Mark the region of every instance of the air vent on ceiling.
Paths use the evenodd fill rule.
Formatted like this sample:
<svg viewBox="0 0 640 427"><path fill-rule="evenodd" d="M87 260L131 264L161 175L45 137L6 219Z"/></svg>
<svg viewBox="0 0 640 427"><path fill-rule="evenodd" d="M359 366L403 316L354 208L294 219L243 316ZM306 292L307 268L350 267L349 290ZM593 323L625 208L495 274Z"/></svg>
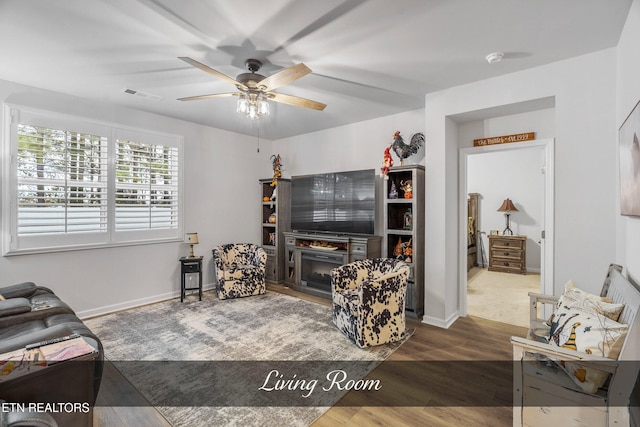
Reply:
<svg viewBox="0 0 640 427"><path fill-rule="evenodd" d="M141 97L142 98L155 101L162 99L162 97L160 96L132 89L124 89L123 92L129 94Z"/></svg>

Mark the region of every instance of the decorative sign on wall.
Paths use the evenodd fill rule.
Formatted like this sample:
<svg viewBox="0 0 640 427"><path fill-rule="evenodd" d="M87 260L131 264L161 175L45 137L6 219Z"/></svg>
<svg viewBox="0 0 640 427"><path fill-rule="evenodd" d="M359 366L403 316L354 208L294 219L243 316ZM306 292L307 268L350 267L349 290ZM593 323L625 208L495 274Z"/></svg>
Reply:
<svg viewBox="0 0 640 427"><path fill-rule="evenodd" d="M517 142L521 142L535 139L535 132L527 132L529 133L524 133L493 137L478 139L473 140L475 146L482 146L498 144Z"/></svg>

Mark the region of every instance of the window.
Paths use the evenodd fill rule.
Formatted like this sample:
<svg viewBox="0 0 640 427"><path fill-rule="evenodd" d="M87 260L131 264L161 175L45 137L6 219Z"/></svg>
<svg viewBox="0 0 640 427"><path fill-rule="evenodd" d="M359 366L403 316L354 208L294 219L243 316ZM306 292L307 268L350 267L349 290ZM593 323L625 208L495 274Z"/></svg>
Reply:
<svg viewBox="0 0 640 427"><path fill-rule="evenodd" d="M9 164L5 166L3 194L3 228L6 232L3 247L5 254L28 253L164 241L180 240L182 235L181 214L181 190L180 169L182 142L180 137L129 129L16 108L7 108L6 116L10 123L10 136L4 147L9 150Z"/></svg>

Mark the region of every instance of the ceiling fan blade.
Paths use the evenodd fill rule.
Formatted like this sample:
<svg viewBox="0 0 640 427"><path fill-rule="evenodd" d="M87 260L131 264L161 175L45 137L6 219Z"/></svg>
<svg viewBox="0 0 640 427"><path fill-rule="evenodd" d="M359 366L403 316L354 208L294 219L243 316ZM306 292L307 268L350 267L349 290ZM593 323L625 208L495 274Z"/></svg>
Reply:
<svg viewBox="0 0 640 427"><path fill-rule="evenodd" d="M312 72L305 64L300 63L284 69L266 78L259 82L258 86L264 86L266 91L273 90L299 79Z"/></svg>
<svg viewBox="0 0 640 427"><path fill-rule="evenodd" d="M238 92L234 92L232 93L223 93L213 94L194 96L189 97L179 98L176 100L183 101L189 101L205 99L221 97L238 96L241 94Z"/></svg>
<svg viewBox="0 0 640 427"><path fill-rule="evenodd" d="M286 104L322 111L326 106L326 104L311 100L295 96L288 95L280 93L267 93L267 96L274 101Z"/></svg>
<svg viewBox="0 0 640 427"><path fill-rule="evenodd" d="M243 89L248 89L245 85L230 77L214 69L191 58L187 57L179 57L177 58L191 65L216 77Z"/></svg>

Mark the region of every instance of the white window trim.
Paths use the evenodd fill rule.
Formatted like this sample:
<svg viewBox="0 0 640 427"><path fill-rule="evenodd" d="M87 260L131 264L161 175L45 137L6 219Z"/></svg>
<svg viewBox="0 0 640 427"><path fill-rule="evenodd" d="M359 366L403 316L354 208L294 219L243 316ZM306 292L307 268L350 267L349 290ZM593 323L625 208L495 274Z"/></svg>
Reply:
<svg viewBox="0 0 640 427"><path fill-rule="evenodd" d="M0 144L0 175L2 179L0 216L2 231L2 255L6 256L79 250L175 242L182 242L184 233L184 136L158 132L93 119L85 117L53 112L22 105L4 103L2 113L2 132ZM115 191L115 181L111 173L107 185L109 197L107 222L108 228L104 241L87 241L87 236L80 235L65 239L70 241L61 243L59 237L52 236L51 243L42 247L18 247L14 237L17 232L16 201L17 176L15 164L17 149L17 128L20 113L43 116L55 121L70 121L89 126L110 127L109 143L110 147L109 167L113 167L114 160L112 147L115 143L117 133L143 137L145 142L154 141L176 146L178 150L178 227L168 232L164 230L151 230L139 232L115 231L115 204L113 196Z"/></svg>

